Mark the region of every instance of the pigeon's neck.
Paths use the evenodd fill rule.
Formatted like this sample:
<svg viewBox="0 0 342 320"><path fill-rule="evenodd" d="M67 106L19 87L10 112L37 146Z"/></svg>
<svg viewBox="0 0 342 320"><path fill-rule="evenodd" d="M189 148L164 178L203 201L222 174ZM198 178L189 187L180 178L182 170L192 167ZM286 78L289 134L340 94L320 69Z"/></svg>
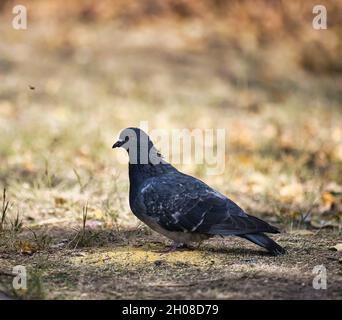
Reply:
<svg viewBox="0 0 342 320"><path fill-rule="evenodd" d="M129 174L130 182L135 181L135 183L143 182L146 179L153 177L159 176L174 170L176 170L172 165L164 161L162 163L156 164L129 164Z"/></svg>
<svg viewBox="0 0 342 320"><path fill-rule="evenodd" d="M166 162L156 148L155 148L152 143L149 146L148 153L144 153L145 149L144 148L140 149L140 147L127 150L129 155L129 170L130 188L130 192L131 196L134 196L135 190L139 190L139 186L147 179L155 177L162 175L171 171L176 171L176 169L170 164Z"/></svg>
<svg viewBox="0 0 342 320"><path fill-rule="evenodd" d="M162 163L165 163L159 151L155 148L151 142L150 143L147 147L143 147L139 142L136 146L130 147L127 150L129 158L129 163L132 164L138 164L147 165L151 164L154 165Z"/></svg>

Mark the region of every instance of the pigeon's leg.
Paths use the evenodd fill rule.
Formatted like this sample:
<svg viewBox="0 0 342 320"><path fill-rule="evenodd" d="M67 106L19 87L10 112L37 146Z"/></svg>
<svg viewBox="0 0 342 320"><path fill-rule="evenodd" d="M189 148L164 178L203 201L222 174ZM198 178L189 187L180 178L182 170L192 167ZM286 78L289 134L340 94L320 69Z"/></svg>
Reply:
<svg viewBox="0 0 342 320"><path fill-rule="evenodd" d="M163 250L159 250L155 251L153 251L157 253L164 254L171 253L177 250L177 249L184 248L188 248L186 244L175 242L173 242L172 245Z"/></svg>

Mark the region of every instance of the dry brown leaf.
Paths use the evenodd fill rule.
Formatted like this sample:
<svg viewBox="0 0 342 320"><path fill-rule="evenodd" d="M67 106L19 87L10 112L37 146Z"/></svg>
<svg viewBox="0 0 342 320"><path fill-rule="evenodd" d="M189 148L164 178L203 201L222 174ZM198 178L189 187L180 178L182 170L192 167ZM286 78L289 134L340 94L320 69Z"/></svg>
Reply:
<svg viewBox="0 0 342 320"><path fill-rule="evenodd" d="M20 241L16 243L16 247L19 252L23 254L31 255L37 251L38 249L36 245L35 244L28 241Z"/></svg>
<svg viewBox="0 0 342 320"><path fill-rule="evenodd" d="M61 206L63 205L68 201L64 198L60 197L55 197L54 199L56 207L57 206Z"/></svg>
<svg viewBox="0 0 342 320"><path fill-rule="evenodd" d="M329 192L323 192L322 196L321 197L323 205L326 210L330 210L335 203L336 200L334 196Z"/></svg>

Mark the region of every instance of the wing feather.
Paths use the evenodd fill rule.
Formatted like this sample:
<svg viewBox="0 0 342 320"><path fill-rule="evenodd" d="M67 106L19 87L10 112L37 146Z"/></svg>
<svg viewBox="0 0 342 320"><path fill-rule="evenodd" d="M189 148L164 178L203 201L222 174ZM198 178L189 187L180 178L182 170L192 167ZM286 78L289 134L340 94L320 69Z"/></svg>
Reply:
<svg viewBox="0 0 342 320"><path fill-rule="evenodd" d="M173 171L172 175L165 174L164 176L156 178L152 178L145 182L137 199L136 206L139 205L143 212L151 218L163 228L169 231L188 232L192 232L215 235L217 234L226 235L234 235L261 232L278 232L278 230L260 219L247 215L239 206L229 199L211 188L203 182L195 178L180 173L176 175Z"/></svg>

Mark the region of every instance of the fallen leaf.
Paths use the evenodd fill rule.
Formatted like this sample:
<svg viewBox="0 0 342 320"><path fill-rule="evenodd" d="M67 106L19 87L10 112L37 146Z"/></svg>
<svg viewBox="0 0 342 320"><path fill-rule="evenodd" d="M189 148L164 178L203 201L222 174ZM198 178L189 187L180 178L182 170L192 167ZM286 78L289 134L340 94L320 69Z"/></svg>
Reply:
<svg viewBox="0 0 342 320"><path fill-rule="evenodd" d="M329 221L314 219L313 218L310 222L310 225L315 228L319 229L324 228L335 228L333 227L340 228L341 226L341 224L339 222Z"/></svg>
<svg viewBox="0 0 342 320"><path fill-rule="evenodd" d="M36 245L35 244L28 241L20 241L16 243L16 247L18 251L23 254L31 255L37 251L38 249Z"/></svg>
<svg viewBox="0 0 342 320"><path fill-rule="evenodd" d="M61 206L63 205L68 201L64 198L60 197L55 197L54 199L56 207L57 206Z"/></svg>
<svg viewBox="0 0 342 320"><path fill-rule="evenodd" d="M101 209L97 208L93 211L93 215L95 219L99 220L104 219L106 215L105 214Z"/></svg>
<svg viewBox="0 0 342 320"><path fill-rule="evenodd" d="M338 251L342 251L342 243L339 243L334 246L330 248L333 250Z"/></svg>
<svg viewBox="0 0 342 320"><path fill-rule="evenodd" d="M73 252L69 255L77 257L85 257L86 255L86 253L84 252Z"/></svg>
<svg viewBox="0 0 342 320"><path fill-rule="evenodd" d="M322 196L321 197L323 205L326 210L330 210L335 203L336 200L334 196L329 192L323 192Z"/></svg>

